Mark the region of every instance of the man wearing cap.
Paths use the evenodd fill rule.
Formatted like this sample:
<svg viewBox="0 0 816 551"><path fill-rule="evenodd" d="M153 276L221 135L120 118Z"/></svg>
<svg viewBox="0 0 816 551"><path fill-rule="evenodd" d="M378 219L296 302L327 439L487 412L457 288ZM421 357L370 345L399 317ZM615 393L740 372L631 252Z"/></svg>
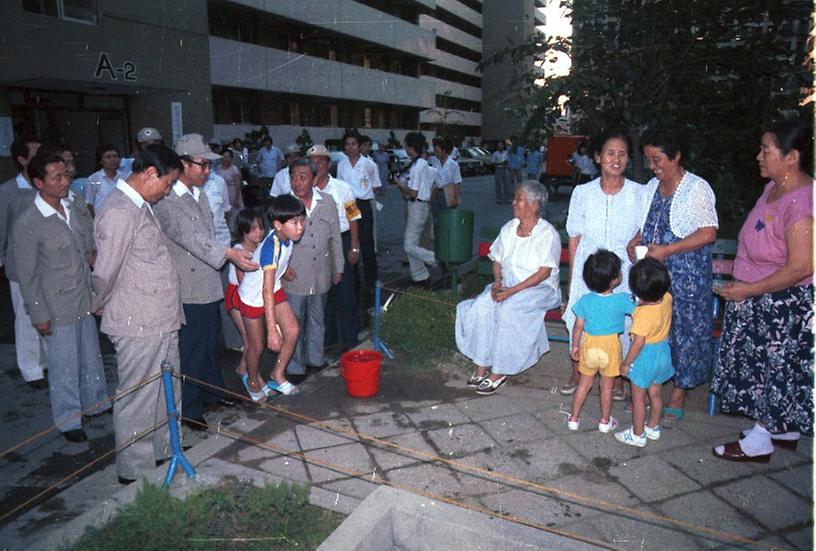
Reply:
<svg viewBox="0 0 816 551"><path fill-rule="evenodd" d="M347 183L332 177L329 171L332 162L328 149L321 145L313 145L307 152L307 157L317 166L317 175L315 179L315 186L320 192L331 195L337 206L344 261L344 267L341 280L329 290L326 307L326 328L324 345L331 346L339 340L344 348L351 349L357 345L360 324L354 278L354 267L360 260L359 225L361 215L356 203L353 191Z"/></svg>
<svg viewBox="0 0 816 551"><path fill-rule="evenodd" d="M38 151L41 143L39 139L31 137L14 140L11 146L11 154L19 172L16 177L0 185L0 261L5 267L5 274L8 279L15 318L14 324L16 357L18 366L25 381L32 387L41 390L49 387L45 379L46 357L44 342L34 328L26 311L17 273L14 252L14 238L12 230L17 219L34 201L36 191L32 186L27 171L28 164Z"/></svg>
<svg viewBox="0 0 816 551"><path fill-rule="evenodd" d="M219 388L225 385L217 363L220 324L219 303L224 297L219 271L226 261L231 261L243 271L255 271L258 267L251 259L251 253L224 245L216 240L212 211L206 193L201 192L211 168L211 161L220 158L210 150L200 134L186 134L180 138L175 149L182 162L183 168L169 195L155 206L156 217L170 241L170 252L180 276L182 304L186 322L179 332L180 369L182 374ZM205 403L224 401L219 395L199 382L191 381L182 385L182 404L186 425L193 430L207 430L207 424L203 416Z"/></svg>
<svg viewBox="0 0 816 551"><path fill-rule="evenodd" d="M348 132L343 136L344 148L347 158L342 159L338 164L337 178L348 183L351 187L356 199L356 203L361 215L359 223L360 243L365 279L369 290L373 291L378 275L374 236L374 198L375 188L379 194L382 186L379 177L379 172L376 164L368 158L362 156L360 149L361 137L355 132Z"/></svg>
<svg viewBox="0 0 816 551"><path fill-rule="evenodd" d="M137 153L149 145L159 144L163 144L163 140L161 135L157 129L150 127L141 128L137 133L136 138L137 149L135 153ZM119 167L119 172L122 173L122 178L125 179L131 174L131 168L134 160L133 156L128 158L122 158Z"/></svg>
<svg viewBox="0 0 816 551"><path fill-rule="evenodd" d="M276 173L269 193L269 197L277 197L277 196L291 193L291 189L289 171L289 167L297 160L301 158L301 150L299 146L291 143L285 150L285 159L286 165Z"/></svg>

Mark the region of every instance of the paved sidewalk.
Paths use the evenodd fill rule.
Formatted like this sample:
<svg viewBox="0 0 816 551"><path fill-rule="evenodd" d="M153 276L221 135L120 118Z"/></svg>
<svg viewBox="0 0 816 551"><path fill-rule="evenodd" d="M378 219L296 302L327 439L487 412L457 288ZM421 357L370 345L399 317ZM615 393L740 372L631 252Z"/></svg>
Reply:
<svg viewBox="0 0 816 551"><path fill-rule="evenodd" d="M554 343L552 351L535 367L504 385L496 395L481 398L463 384L470 370L460 356L433 372L409 369L404 356L384 363L381 394L366 400L348 398L336 369L325 371L303 383L301 395L274 400L273 405L314 420L295 419L278 412L248 408L229 411L220 424L213 416L210 424L291 453L304 453L314 464L216 434L189 452L206 484L227 476L273 481L284 479L311 483L317 503L348 513L376 488L379 477L418 492L440 496L558 530L598 540L620 549L687 549L751 547L744 543L698 534L697 525L786 549L812 549L812 439L804 439L796 452L777 450L769 465L729 463L711 457L710 447L733 437L748 424L744 419L722 415L710 417L704 413L705 389L693 393L685 420L664 427L662 439L640 450L617 443L612 434L602 435L589 421L576 433L568 432L563 418L570 399L554 392L567 364L566 344ZM136 492L134 487L118 489L111 467L94 475L2 528L0 538L8 549L50 548L90 522L98 522ZM682 528L611 509L596 499L684 522ZM326 429L329 425L386 440L402 448L398 452ZM415 455L414 450L479 469L477 473ZM583 419L598 417L597 396L591 394ZM178 475L173 487L185 492L196 485ZM614 414L625 425L631 417L615 402ZM589 499L551 495L549 488ZM164 470L157 470L154 478L159 481ZM363 473L363 479L348 473Z"/></svg>

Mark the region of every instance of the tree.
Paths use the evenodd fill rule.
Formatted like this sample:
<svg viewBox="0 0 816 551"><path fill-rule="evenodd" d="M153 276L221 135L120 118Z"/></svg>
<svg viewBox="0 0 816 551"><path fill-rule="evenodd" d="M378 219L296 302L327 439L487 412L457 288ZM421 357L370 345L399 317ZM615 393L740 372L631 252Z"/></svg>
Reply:
<svg viewBox="0 0 816 551"><path fill-rule="evenodd" d="M527 74L519 84L526 98L527 131L540 128L552 129L561 113L558 102L568 97L577 132L593 134L605 127L618 127L628 132L636 153L633 157L633 177L644 182L647 176L640 153L640 137L649 126L665 123L683 126L690 139L691 155L684 165L710 181L716 189L721 213L741 218L756 195L737 191L758 179L755 157L763 124L782 115L812 118L812 103L802 102L812 91L812 43L808 43L813 3L801 0L771 0L748 2L741 0L719 0L715 2L676 0L578 0L561 4L572 12L573 38L549 37L537 33L526 44L505 51L490 62L533 55L545 58L560 50L572 58L572 71L566 76L547 79L542 85L535 74Z"/></svg>

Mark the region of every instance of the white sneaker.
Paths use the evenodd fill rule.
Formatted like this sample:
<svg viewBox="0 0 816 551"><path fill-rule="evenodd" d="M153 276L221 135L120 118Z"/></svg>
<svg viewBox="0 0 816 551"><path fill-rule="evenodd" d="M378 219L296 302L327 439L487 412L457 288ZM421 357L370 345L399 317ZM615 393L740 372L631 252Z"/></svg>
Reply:
<svg viewBox="0 0 816 551"><path fill-rule="evenodd" d="M598 425L598 429L600 432L605 434L619 427L619 423L614 417L610 416L607 422L603 424L602 420L599 420Z"/></svg>
<svg viewBox="0 0 816 551"><path fill-rule="evenodd" d="M634 428L630 427L623 431L619 432L615 434L615 438L620 442L629 445L639 447L646 447L647 439L645 435L638 436L633 433L633 429Z"/></svg>
<svg viewBox="0 0 816 551"><path fill-rule="evenodd" d="M644 426L644 433L646 437L651 440L659 440L661 436L661 429L660 425L656 425L655 427L651 428L645 425Z"/></svg>
<svg viewBox="0 0 816 551"><path fill-rule="evenodd" d="M567 425L569 430L572 431L576 431L579 429L580 419L572 420L571 417L567 419Z"/></svg>

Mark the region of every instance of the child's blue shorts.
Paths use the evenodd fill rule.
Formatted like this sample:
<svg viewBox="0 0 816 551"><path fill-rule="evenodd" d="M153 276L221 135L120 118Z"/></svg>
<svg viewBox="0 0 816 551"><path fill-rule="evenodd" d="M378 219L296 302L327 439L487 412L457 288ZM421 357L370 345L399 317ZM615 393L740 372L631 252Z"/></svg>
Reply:
<svg viewBox="0 0 816 551"><path fill-rule="evenodd" d="M667 381L674 375L675 371L672 364L670 347L666 338L662 341L651 344L646 344L631 366L628 377L633 385L646 390L651 384L661 384Z"/></svg>

